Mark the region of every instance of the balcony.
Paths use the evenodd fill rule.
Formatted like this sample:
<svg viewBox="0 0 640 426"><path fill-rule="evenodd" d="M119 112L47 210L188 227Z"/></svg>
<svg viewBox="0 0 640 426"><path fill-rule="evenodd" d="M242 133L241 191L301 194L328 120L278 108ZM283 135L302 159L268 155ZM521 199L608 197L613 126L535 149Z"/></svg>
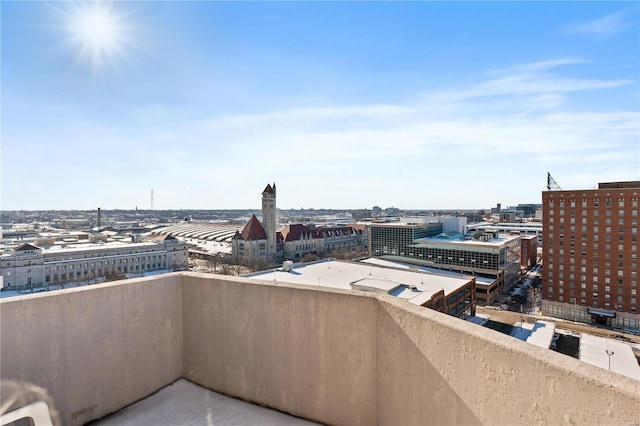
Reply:
<svg viewBox="0 0 640 426"><path fill-rule="evenodd" d="M63 424L78 425L110 415L182 378L211 390L316 422L336 425L381 424L636 424L640 423L640 383L554 352L539 348L481 327L386 295L280 284L276 282L190 273L176 273L1 300L0 305L2 363L0 371L2 378L32 383L48 390Z"/></svg>

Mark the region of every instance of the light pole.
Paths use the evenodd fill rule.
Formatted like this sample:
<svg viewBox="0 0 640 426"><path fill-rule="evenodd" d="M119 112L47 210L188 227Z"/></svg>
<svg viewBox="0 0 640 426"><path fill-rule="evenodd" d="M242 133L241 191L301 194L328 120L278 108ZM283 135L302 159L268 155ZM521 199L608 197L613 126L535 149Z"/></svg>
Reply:
<svg viewBox="0 0 640 426"><path fill-rule="evenodd" d="M520 328L522 331L523 315L523 306L521 303L521 307L520 311L521 315Z"/></svg>
<svg viewBox="0 0 640 426"><path fill-rule="evenodd" d="M610 367L611 365L611 356L614 355L614 351L609 351L607 348L605 351L608 356L608 370L611 371Z"/></svg>

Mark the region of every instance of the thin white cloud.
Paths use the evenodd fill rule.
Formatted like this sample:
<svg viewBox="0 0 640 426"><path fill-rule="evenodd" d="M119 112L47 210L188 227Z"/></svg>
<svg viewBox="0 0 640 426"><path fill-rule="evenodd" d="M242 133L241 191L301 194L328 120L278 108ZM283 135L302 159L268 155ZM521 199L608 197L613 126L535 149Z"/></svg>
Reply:
<svg viewBox="0 0 640 426"><path fill-rule="evenodd" d="M517 65L509 67L489 71L488 74L509 74L526 72L526 73L547 71L559 67L567 65L571 65L589 63L590 61L580 58L559 58L557 59L547 60Z"/></svg>
<svg viewBox="0 0 640 426"><path fill-rule="evenodd" d="M612 79L585 79L570 77L553 70L563 65L579 63L572 59L556 59L510 68L468 87L444 88L427 96L395 103L380 103L266 110L262 113L215 116L202 121L152 119L161 111L160 116L171 115L171 111L146 108L133 112L135 125L119 131L74 123L74 132L63 135L78 140L90 140L93 146L110 148L101 153L100 159L105 175L90 181L110 181L122 188L122 197L146 206L149 189L153 188L166 205L208 208L247 208L256 205L256 195L249 190L273 179L283 184L281 207L365 207L363 199L377 204L379 195L398 207L451 208L458 206L487 206L495 202L509 203L506 195L523 196L523 181L540 179L540 190L544 190L544 169L563 174L568 187L574 176L593 176L585 182L637 179L640 129L639 111L604 108L600 105L575 106L576 95L599 90L604 98L610 89L638 82ZM443 180L447 182L448 191L431 193L426 188ZM512 202L535 201L539 193L529 190L523 198Z"/></svg>
<svg viewBox="0 0 640 426"><path fill-rule="evenodd" d="M562 28L564 32L570 34L582 34L603 37L610 37L633 25L626 20L626 11L619 11L614 13L592 21L571 23Z"/></svg>
<svg viewBox="0 0 640 426"><path fill-rule="evenodd" d="M474 149L479 156L503 152L517 144L522 153L575 153L582 149L601 146L603 136L610 144L637 134L638 118L636 113L628 112L599 113L562 111L562 107L571 93L612 88L630 84L631 80L599 80L558 77L539 71L578 61L559 59L512 68L512 74L479 83L472 87L432 94L427 98L398 105L356 105L299 109L222 117L207 121L201 126L203 137L225 141L231 148L230 157L248 152L259 153L275 161L285 152L295 151L298 165L321 168L332 158L336 161L361 158L388 158L419 155L445 147L446 151L469 155L465 150ZM486 96L500 97L486 102Z"/></svg>
<svg viewBox="0 0 640 426"><path fill-rule="evenodd" d="M468 181L474 173L487 174L486 166L504 173L531 174L536 167L566 168L568 164L580 171L607 172L601 164L615 162L624 171L634 170L633 158L638 158L639 117L636 111L591 111L588 107L578 111L566 108L575 93L609 89L635 83L628 80L604 80L572 78L551 74L550 70L562 65L587 62L570 59L559 59L515 67L498 78L482 81L474 86L432 93L429 97L393 104L340 105L329 107L268 111L258 114L217 117L195 126L199 130L193 139L224 141L224 159L219 153L219 146L213 145L210 152L193 159L193 169L203 181L219 182L225 174L233 174L236 164L227 167L226 160L244 158L251 164L251 176L287 176L292 189L300 198L304 192L297 182L303 182L309 187L330 185L336 179L357 179L365 175L373 187L400 185L410 192L419 190L420 182L446 177L453 188L458 186L481 191L480 181ZM331 203L315 200L316 205L351 206L349 196L340 192ZM215 155L218 160L214 170L204 165ZM295 202L309 206L314 201L301 199ZM247 185L253 184L248 174L245 179ZM626 155L611 155L621 151ZM408 206L408 202L397 204Z"/></svg>

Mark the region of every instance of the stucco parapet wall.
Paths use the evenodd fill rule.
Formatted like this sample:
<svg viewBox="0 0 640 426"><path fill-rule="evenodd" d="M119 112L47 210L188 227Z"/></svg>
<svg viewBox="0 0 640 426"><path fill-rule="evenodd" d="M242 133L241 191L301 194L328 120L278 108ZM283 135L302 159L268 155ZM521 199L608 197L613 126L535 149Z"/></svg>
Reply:
<svg viewBox="0 0 640 426"><path fill-rule="evenodd" d="M80 425L118 410L151 394L182 376L182 322L181 277L178 273L86 286L0 300L0 349L2 353L0 377L37 385L48 391L64 425Z"/></svg>
<svg viewBox="0 0 640 426"><path fill-rule="evenodd" d="M624 424L635 425L640 423L640 382L590 365L573 358L520 341L493 330L410 304L383 294L373 296L380 300L378 322L378 346L397 349L378 352L378 365L385 367L378 370L378 424L421 424L421 418L430 424L548 424ZM394 400L392 405L419 407L448 407L448 418L436 410L424 409L422 415L408 411L394 413L393 419L386 419L380 412L381 402ZM408 339L419 353L412 364L392 362L399 352L398 339ZM387 376L403 377L401 383L395 383L396 392L390 391L396 379ZM420 394L420 402L410 403L413 394ZM385 322L392 322L391 331Z"/></svg>
<svg viewBox="0 0 640 426"><path fill-rule="evenodd" d="M181 376L213 390L327 424L398 424L409 425L444 424L640 424L640 383L554 352L535 347L499 333L383 294L323 288L208 274L177 273L0 300L2 362L0 370L1 377L29 381L49 389L65 424L79 425L113 412L150 394Z"/></svg>

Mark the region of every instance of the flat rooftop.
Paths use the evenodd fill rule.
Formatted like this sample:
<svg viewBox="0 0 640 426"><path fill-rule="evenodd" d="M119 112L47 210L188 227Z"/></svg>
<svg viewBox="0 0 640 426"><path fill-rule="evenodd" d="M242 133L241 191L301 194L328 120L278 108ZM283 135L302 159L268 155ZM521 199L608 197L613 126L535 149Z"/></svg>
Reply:
<svg viewBox="0 0 640 426"><path fill-rule="evenodd" d="M141 426L146 425L163 426L214 425L218 426L233 425L290 426L309 426L318 424L306 420L230 397L221 394L204 388L184 379L180 379L146 398L91 424L98 426Z"/></svg>
<svg viewBox="0 0 640 426"><path fill-rule="evenodd" d="M103 251L109 249L153 249L162 250L164 249L163 245L156 242L133 242L109 241L107 242L86 242L72 243L65 246L59 245L55 245L48 247L36 246L42 249L43 254L59 254L76 253L96 251ZM6 251L1 254L3 256L12 256L13 252ZM8 246L0 245L0 250L3 250Z"/></svg>
<svg viewBox="0 0 640 426"><path fill-rule="evenodd" d="M447 295L468 283L472 277L456 278L443 275L436 275L405 269L396 269L369 264L347 262L331 260L323 261L294 265L289 273L280 269L266 271L245 275L245 277L294 284L301 284L349 290L359 286L390 293L399 286L414 287L418 291L403 291L397 290L394 295L416 304L420 304L429 299L436 293L443 290Z"/></svg>
<svg viewBox="0 0 640 426"><path fill-rule="evenodd" d="M411 247L415 247L424 244L428 244L430 245L442 243L444 245L450 245L452 244L461 246L498 247L504 244L504 243L512 241L516 239L520 239L520 235L500 234L496 237L494 237L485 241L472 238L465 239L461 234L449 235L441 234L437 236L421 238L415 240Z"/></svg>
<svg viewBox="0 0 640 426"><path fill-rule="evenodd" d="M518 323L514 328L511 335L514 337L545 349L550 349L555 331L555 325L553 322L543 321L537 321L533 324L524 322L525 323Z"/></svg>
<svg viewBox="0 0 640 426"><path fill-rule="evenodd" d="M584 333L581 333L580 339L579 360L607 370L610 362L610 371L629 377L636 380L640 380L640 367L631 347L625 343ZM607 352L612 354L610 357Z"/></svg>
<svg viewBox="0 0 640 426"><path fill-rule="evenodd" d="M466 279L470 280L473 276L462 274L458 271L450 271L445 269L441 269L417 265L414 265L398 261L390 260L386 260L385 258L377 257L361 260L361 263L363 263L375 265L383 267L409 269L413 271L420 271L429 274L446 276L454 278ZM484 284L488 285L494 282L496 278L488 278L479 276L475 276L476 280L476 284Z"/></svg>

